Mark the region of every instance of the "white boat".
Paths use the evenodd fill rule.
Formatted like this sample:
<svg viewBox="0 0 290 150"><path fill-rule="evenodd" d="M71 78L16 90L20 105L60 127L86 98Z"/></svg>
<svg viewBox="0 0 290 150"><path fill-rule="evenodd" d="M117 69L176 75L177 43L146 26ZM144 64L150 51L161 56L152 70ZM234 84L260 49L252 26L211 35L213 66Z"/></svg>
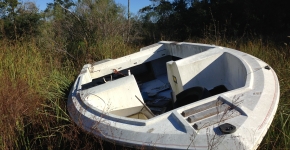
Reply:
<svg viewBox="0 0 290 150"><path fill-rule="evenodd" d="M73 121L80 127L105 140L114 141L118 144L131 147L144 148L170 149L257 149L272 121L278 106L280 91L278 79L273 69L263 61L246 53L228 48L218 46L193 43L163 41L143 48L139 52L116 59L109 59L94 63L84 65L71 90L68 101L68 111Z"/></svg>

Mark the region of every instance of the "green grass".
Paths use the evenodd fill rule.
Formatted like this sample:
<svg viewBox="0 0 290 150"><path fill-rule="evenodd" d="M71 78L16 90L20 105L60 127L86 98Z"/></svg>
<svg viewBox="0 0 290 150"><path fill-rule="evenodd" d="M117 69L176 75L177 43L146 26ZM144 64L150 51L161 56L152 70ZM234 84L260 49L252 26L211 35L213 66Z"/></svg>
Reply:
<svg viewBox="0 0 290 150"><path fill-rule="evenodd" d="M45 105L56 106L48 103L62 99L66 89L68 88L71 81L66 77L62 70L55 67L58 60L51 61L47 57L34 43L11 43L8 41L1 41L0 56L1 59L0 64L1 75L0 73L0 82L2 85L0 88L1 93L0 98L0 125L1 129L0 146L1 149L19 149L21 148L30 149L34 139L27 135L30 126L36 124L41 126L41 124L45 125L46 120L42 120L41 112L47 109ZM53 113L57 113L56 108ZM34 130L37 131L38 127Z"/></svg>
<svg viewBox="0 0 290 150"><path fill-rule="evenodd" d="M89 62L87 56L81 56L80 60L76 61L67 56L65 53L61 53L52 47L39 47L40 44L34 41L26 42L13 42L3 39L0 43L0 110L0 149L78 149L82 148L87 149L100 148L104 145L102 140L98 139L91 135L80 129L71 121L66 108L66 101L71 84L73 83L81 68L84 64ZM127 46L123 43L118 43L118 39L113 42L99 43L89 48L91 56L89 57L94 58L91 62L106 58L114 58L131 53L136 50L131 47Z"/></svg>
<svg viewBox="0 0 290 150"><path fill-rule="evenodd" d="M103 149L107 147L114 149L118 149L117 145L105 142L78 128L71 120L67 112L66 105L67 95L73 83L81 68L84 64L108 58L115 58L138 51L140 47L132 46L125 44L120 38L113 38L106 41L101 41L89 47L81 48L75 51L85 49L88 53L78 52L73 54L79 54L76 60L64 53L58 51L52 46L41 47L46 44L40 44L34 41L12 43L5 40L0 41L0 125L0 149ZM263 41L258 39L236 42L233 40L222 40L198 39L192 42L212 44L228 47L240 50L255 56L261 59L267 63L274 69L278 76L281 90L281 96L279 106L273 122L262 142L259 149L284 149L290 147L290 127L289 122L290 116L290 75L290 52L289 47L283 44L275 44L269 41Z"/></svg>

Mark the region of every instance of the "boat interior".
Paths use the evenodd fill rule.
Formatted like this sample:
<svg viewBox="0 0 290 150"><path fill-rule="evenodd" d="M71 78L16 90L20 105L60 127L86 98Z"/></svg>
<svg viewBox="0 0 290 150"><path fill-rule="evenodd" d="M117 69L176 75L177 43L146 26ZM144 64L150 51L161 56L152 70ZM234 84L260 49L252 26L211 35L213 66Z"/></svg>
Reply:
<svg viewBox="0 0 290 150"><path fill-rule="evenodd" d="M149 119L174 109L214 95L236 89L245 86L247 78L247 72L244 63L238 58L232 54L227 52L221 52L213 53L210 55L198 54L183 58L179 57L172 52L171 55L161 55L155 59L123 69L117 69L110 68L112 72L103 76L95 78L92 77L90 81L82 85L82 92L92 93L85 98L92 105L101 110L106 110L110 113L115 115L137 119ZM109 61L104 63L111 63Z"/></svg>

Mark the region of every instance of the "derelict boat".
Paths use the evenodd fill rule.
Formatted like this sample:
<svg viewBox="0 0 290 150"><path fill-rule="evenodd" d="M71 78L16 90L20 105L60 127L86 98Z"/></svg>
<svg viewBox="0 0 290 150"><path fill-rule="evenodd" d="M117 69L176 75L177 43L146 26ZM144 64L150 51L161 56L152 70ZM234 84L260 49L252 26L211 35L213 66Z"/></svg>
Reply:
<svg viewBox="0 0 290 150"><path fill-rule="evenodd" d="M82 128L105 140L115 141L117 144L140 148L175 149L256 149L266 133L272 121L278 106L280 91L278 79L273 69L267 64L261 60L248 54L235 50L219 46L182 42L178 43L164 41L142 48L139 52L116 59L109 59L90 64L84 65L71 90L68 101L68 111L73 121Z"/></svg>

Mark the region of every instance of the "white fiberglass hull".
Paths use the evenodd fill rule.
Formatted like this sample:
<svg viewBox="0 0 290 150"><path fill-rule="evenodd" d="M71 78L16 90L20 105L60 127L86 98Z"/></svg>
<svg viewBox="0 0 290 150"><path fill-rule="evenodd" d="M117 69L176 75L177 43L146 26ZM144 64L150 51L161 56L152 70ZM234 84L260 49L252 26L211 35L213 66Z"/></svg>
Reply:
<svg viewBox="0 0 290 150"><path fill-rule="evenodd" d="M85 65L72 88L68 102L68 110L73 120L82 128L98 136L109 140L113 140L122 145L137 147L151 147L163 149L256 149L266 133L272 121L278 106L280 91L278 79L275 72L269 65L255 57L239 51L219 46L190 43L176 43L164 41L141 49L141 51L124 57L99 63ZM223 85L229 90L177 108L169 110L155 117L146 106L144 93L150 96L157 94L167 97L174 102L177 95L194 86L200 86L211 89L219 85ZM142 70L147 70L142 64L150 65L154 78L141 84L137 83L141 78ZM123 74L131 70L131 74L115 80L104 78L116 70ZM140 112L145 116L146 120L131 118L136 112ZM157 86L166 89L152 94L152 87ZM92 84L97 80L107 82L100 84ZM222 127L231 132L225 133Z"/></svg>

